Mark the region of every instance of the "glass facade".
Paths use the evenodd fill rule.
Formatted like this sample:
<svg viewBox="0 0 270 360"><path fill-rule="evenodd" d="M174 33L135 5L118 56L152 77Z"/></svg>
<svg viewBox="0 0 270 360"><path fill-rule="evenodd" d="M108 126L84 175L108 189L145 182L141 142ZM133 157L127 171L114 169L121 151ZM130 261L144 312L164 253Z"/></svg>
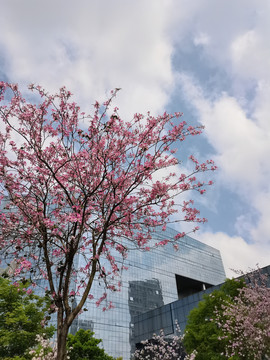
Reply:
<svg viewBox="0 0 270 360"><path fill-rule="evenodd" d="M150 310L156 309L157 315L161 311L160 315L153 318L158 329L163 328L166 333L173 333L170 311L165 306L177 300L185 294L197 292L206 288L210 285L217 285L224 281L225 273L219 251L187 236L179 240L179 250L175 251L172 245L156 248L148 252L136 250L131 250L124 264L129 269L122 272L122 287L120 292L108 292L106 302L112 302L115 308L105 311L101 310L103 306L97 307L95 302L104 292L104 286L102 281L96 280L92 292L95 300L88 301L85 306L85 310L72 325L71 332L75 333L79 328L90 329L94 331L96 337L103 339L103 347L108 354L115 357L122 356L124 360L130 359L130 354L134 351L136 341L135 320L138 315L143 314ZM167 228L167 230L154 233L155 239L161 241L164 237L173 239L177 232L172 229Z"/></svg>
<svg viewBox="0 0 270 360"><path fill-rule="evenodd" d="M165 335L169 336L173 334L177 334L176 323L178 323L182 332L184 331L186 324L188 315L191 310L196 307L201 300L203 300L203 296L219 289L224 284L223 283L211 287L203 291L198 292L158 308L136 316L134 317L133 336L133 344L139 344L142 340L151 339L154 333L159 333L160 329L164 330ZM270 265L260 269L260 273L267 277L266 286L270 288Z"/></svg>

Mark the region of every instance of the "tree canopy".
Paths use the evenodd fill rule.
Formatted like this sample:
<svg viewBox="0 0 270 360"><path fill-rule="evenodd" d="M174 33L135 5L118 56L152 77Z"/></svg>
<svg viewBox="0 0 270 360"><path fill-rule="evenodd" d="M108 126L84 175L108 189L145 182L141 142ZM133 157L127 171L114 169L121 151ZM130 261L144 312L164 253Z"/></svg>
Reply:
<svg viewBox="0 0 270 360"><path fill-rule="evenodd" d="M72 99L72 94L63 87L58 93L51 95L39 86L29 86L35 95L32 101L25 100L19 91L17 85L0 82L0 112L1 122L0 145L0 195L2 211L0 215L0 249L17 263L14 275L19 276L26 272L31 274L33 282L41 276L48 282L48 292L57 312L57 339L59 360L66 359L66 341L69 328L82 309L87 297L92 298L91 290L95 277L104 280L105 289L115 290L122 284L117 278L122 271L115 259L116 254L125 258L130 248L145 250L172 242L177 246L177 240L185 235L183 231L172 239L165 237L160 241L151 241L157 226L166 229L166 224L176 220L175 214L180 210L178 220L195 223L193 231L198 229L197 224L206 221L193 206L193 200L173 200L186 191L193 191L203 194L207 185L211 185L212 181L201 181L198 174L217 169L211 159L201 163L191 154L189 172L181 170L181 161L175 156L176 148L182 146L187 137L200 134L203 128L188 126L181 118L181 113L169 114L165 113L159 116L135 114L130 121L122 121L117 107L110 108L118 90L112 91L110 98L102 104L95 102L92 115L86 115ZM95 299L97 306L107 297L106 293L99 299ZM79 256L83 260L79 269L76 262ZM75 307L75 295L81 296Z"/></svg>
<svg viewBox="0 0 270 360"><path fill-rule="evenodd" d="M244 281L242 280L227 279L225 283L221 286L219 290L215 290L211 293L207 295L204 295L204 299L200 302L197 307L192 310L189 315L187 325L185 329L184 340L184 346L187 352L191 353L196 349L196 360L223 360L227 359L226 355L226 347L228 344L229 339L224 337L224 332L220 324L218 326L217 313L219 318L219 323L223 323L225 321L225 317L223 314L223 303L231 303L235 297L239 294L240 289L244 286Z"/></svg>
<svg viewBox="0 0 270 360"><path fill-rule="evenodd" d="M53 336L54 329L52 326L45 328L41 324L44 319L48 306L46 299L33 294L30 288L28 288L29 282L25 281L12 284L10 280L6 278L0 277L0 359L11 358L18 356L27 356L27 350L36 344L36 335L40 334L44 334L49 337Z"/></svg>
<svg viewBox="0 0 270 360"><path fill-rule="evenodd" d="M94 332L87 330L79 329L75 335L69 334L68 336L67 345L70 350L68 352L71 360L114 360L114 358L106 354L104 350L98 346L102 341L101 339L96 339L94 336Z"/></svg>

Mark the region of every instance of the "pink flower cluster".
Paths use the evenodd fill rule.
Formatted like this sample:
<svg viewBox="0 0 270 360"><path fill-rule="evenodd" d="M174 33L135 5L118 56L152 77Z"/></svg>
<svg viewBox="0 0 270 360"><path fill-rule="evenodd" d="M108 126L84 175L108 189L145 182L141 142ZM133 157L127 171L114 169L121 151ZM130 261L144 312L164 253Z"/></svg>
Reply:
<svg viewBox="0 0 270 360"><path fill-rule="evenodd" d="M232 302L224 304L222 313L217 312L217 320L218 324L222 329L224 333L224 337L229 339L229 343L226 350L227 359L237 355L237 358L249 360L259 360L263 358L270 358L270 289L267 285L267 277L258 270L247 276L248 285L240 290L239 294Z"/></svg>

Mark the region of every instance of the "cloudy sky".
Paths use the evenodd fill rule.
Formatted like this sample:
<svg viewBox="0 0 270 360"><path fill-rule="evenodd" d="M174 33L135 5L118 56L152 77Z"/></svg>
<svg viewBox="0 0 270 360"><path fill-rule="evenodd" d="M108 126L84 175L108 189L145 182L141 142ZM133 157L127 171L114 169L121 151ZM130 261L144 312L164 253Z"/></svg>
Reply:
<svg viewBox="0 0 270 360"><path fill-rule="evenodd" d="M133 113L150 111L154 114L177 111L184 112L184 118L189 124L205 124L204 135L190 143L187 151L202 159L211 158L215 160L219 169L214 176L215 185L198 205L203 216L208 217L208 223L202 227L195 237L221 250L227 274L231 275L231 268L245 270L258 264L262 266L270 264L270 114L270 2L266 0L198 0L194 1L182 0L103 0L80 0L76 2L69 0L48 1L28 0L0 0L1 7L0 58L0 80L19 83L23 88L30 83L38 83L53 91L64 85L71 89L81 106L89 109L93 99L105 99L112 88L122 87L116 102L124 117L132 117Z"/></svg>

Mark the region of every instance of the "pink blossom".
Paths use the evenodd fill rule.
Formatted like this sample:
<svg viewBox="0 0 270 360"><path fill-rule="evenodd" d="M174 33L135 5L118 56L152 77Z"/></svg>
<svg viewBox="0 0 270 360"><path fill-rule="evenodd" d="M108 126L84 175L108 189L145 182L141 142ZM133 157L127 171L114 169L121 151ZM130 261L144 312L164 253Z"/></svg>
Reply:
<svg viewBox="0 0 270 360"><path fill-rule="evenodd" d="M180 120L181 113L169 114L165 112L158 116L135 114L128 123L119 116L117 107L110 109L118 90L113 90L105 103L96 101L89 115L85 114L72 99L72 94L64 87L52 96L40 86L30 85L29 89L37 94L34 103L24 100L17 85L0 82L0 117L2 124L0 136L0 198L6 209L0 215L1 237L1 249L9 256L16 259L15 277L29 272L37 278L43 277L47 282L47 291L54 303L59 307L58 320L62 325L58 327L59 331L70 324L68 319L75 318L83 309L83 301L74 306L74 292L87 299L95 279L99 279L106 286L115 284L125 266L120 268L114 256L115 249L124 260L127 256L129 247L149 251L153 233L157 227L164 229L178 215L179 221L199 223L206 222L191 200L174 202L174 198L185 192L196 191L204 194L206 186L212 185L211 180L206 184L200 179L205 171L215 170L216 166L211 159L201 163L191 154L191 171L176 177L175 166L182 166L175 154L187 137L201 134L202 127L193 127ZM156 244L162 246L172 241L174 245L184 234L179 234L176 239L162 239ZM78 268L75 263L80 256L86 262ZM107 297L103 297L97 301L97 307ZM122 244L123 239L129 243L127 247ZM163 178L159 177L160 172L167 175ZM120 280L118 285L113 291L121 288ZM81 127L82 116L85 121ZM107 268L101 268L105 262ZM73 291L74 283L78 286Z"/></svg>

